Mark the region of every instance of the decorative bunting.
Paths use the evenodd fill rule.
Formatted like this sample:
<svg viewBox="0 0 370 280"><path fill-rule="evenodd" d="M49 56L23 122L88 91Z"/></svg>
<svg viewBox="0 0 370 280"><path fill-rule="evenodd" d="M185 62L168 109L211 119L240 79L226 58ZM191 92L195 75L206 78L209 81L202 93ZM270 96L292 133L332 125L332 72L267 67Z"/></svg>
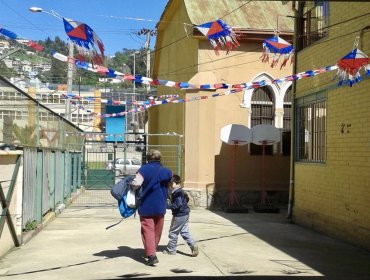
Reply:
<svg viewBox="0 0 370 280"><path fill-rule="evenodd" d="M41 45L33 41L29 41L27 45L37 51L39 51L39 52L44 50L44 47Z"/></svg>
<svg viewBox="0 0 370 280"><path fill-rule="evenodd" d="M16 39L18 38L17 34L14 33L6 29L2 28L0 28L0 34L11 39Z"/></svg>
<svg viewBox="0 0 370 280"><path fill-rule="evenodd" d="M197 85L186 82L177 82L165 80L154 79L147 77L143 77L140 75L127 75L99 65L95 65L78 60L74 60L77 67L89 70L89 71L98 72L111 76L115 75L122 80L130 80L136 83L155 85L163 85L169 87L173 87L181 89L207 89L211 90L224 89L232 89L221 93L216 93L211 95L211 97L216 97L236 93L244 90L253 89L273 84L278 84L287 81L297 80L314 76L334 70L338 70L336 77L339 77L339 85L349 83L350 87L361 80L360 71L363 67L367 75L370 75L370 58L357 48L358 42L358 38L355 42L353 51L348 54L338 61L337 65L332 66L328 66L314 70L310 70L270 81L270 80L248 83L230 84L222 83ZM205 99L209 98L209 96L201 96L188 99L183 99L177 100L172 96L161 101L151 99L142 103L134 102L132 104L139 106L127 112L123 112L112 115L105 114L100 117L122 116L131 113L143 111L152 106L170 103L179 103ZM285 65L293 50L292 46L284 40L280 41L278 36L275 36L275 44L269 44L275 48L271 48L274 52L279 50L278 59L274 58L273 64L270 66L275 66L279 59L280 55L285 53L289 57L285 57L284 61L281 67ZM38 48L38 44L32 41L24 39L18 39L18 36L13 32L0 28L0 34L12 38L16 38L17 42ZM68 62L68 57L62 54L56 52L52 52L52 56L57 59L64 62ZM111 104L123 104L119 101L105 100L98 99L103 103L111 102ZM265 56L271 52L270 50L262 56L264 61L269 58ZM77 98L69 93L66 98ZM96 101L96 99L89 97L87 101ZM76 104L80 108L84 110L83 106ZM77 35L78 32L72 32L73 35ZM267 39L264 44L268 47ZM93 115L92 111L85 110Z"/></svg>
<svg viewBox="0 0 370 280"><path fill-rule="evenodd" d="M65 31L69 38L74 43L77 48L79 52L79 60L84 60L85 57L89 57L91 62L94 64L102 64L104 60L104 46L101 40L93 30L93 29L86 24L66 18L63 18L64 25ZM99 49L100 53L96 50Z"/></svg>
<svg viewBox="0 0 370 280"><path fill-rule="evenodd" d="M367 55L365 55L362 51L356 48L337 62L338 70L336 75L334 79L339 78L338 86L345 84L349 84L350 88L354 84L360 82L361 80L360 70L363 68L365 71L366 75L370 75L370 60Z"/></svg>
<svg viewBox="0 0 370 280"><path fill-rule="evenodd" d="M97 100L97 102L113 104L119 105L120 104L129 104L137 106L137 107L127 111L111 114L105 114L95 113L89 110L85 110L82 106L71 100L72 104L81 109L84 110L92 115L96 118L100 118L121 117L130 114L143 111L148 109L153 106L169 104L174 103L180 103L203 100L212 97L217 97L224 96L237 93L246 90L254 89L265 86L275 84L279 84L285 81L299 80L300 79L307 78L338 69L338 66L328 66L314 70L310 70L292 75L283 78L272 80L265 80L257 82L245 83L237 84L235 85L219 84L221 86L225 86L225 88L232 88L232 89L221 93L217 93L210 95L206 95L196 96L189 99L176 99L179 95L163 95L158 98L166 98L163 100L155 99L151 97L146 101L137 101L131 102L106 100L104 99L89 97L84 99L91 101ZM67 98L78 98L71 94L62 94Z"/></svg>
<svg viewBox="0 0 370 280"><path fill-rule="evenodd" d="M285 57L284 58L282 63L280 67L280 69L285 66L290 57L292 57L293 53L293 46L289 43L283 39L276 35L273 37L263 41L263 47L264 51L261 57L262 62L266 62L269 63L270 55L273 54L271 66L272 67L276 66L279 61L281 56Z"/></svg>
<svg viewBox="0 0 370 280"><path fill-rule="evenodd" d="M52 55L54 58L64 62L67 62L68 61L68 57L62 54L58 53L54 51L53 50Z"/></svg>
<svg viewBox="0 0 370 280"><path fill-rule="evenodd" d="M205 36L207 37L214 48L216 55L219 55L219 49L226 49L227 55L234 47L238 47L240 45L236 37L236 35L228 25L219 19L215 21L209 22L199 25L195 27Z"/></svg>

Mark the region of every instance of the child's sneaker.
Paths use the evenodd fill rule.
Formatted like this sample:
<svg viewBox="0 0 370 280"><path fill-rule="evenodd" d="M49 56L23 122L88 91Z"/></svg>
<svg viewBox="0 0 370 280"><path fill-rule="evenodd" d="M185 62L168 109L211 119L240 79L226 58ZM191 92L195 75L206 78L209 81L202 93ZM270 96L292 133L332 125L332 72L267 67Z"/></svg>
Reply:
<svg viewBox="0 0 370 280"><path fill-rule="evenodd" d="M167 249L166 248L163 252L163 254L174 255L176 255L176 251L170 251Z"/></svg>
<svg viewBox="0 0 370 280"><path fill-rule="evenodd" d="M199 254L199 250L197 245L193 245L191 248L192 252L192 256L195 257Z"/></svg>

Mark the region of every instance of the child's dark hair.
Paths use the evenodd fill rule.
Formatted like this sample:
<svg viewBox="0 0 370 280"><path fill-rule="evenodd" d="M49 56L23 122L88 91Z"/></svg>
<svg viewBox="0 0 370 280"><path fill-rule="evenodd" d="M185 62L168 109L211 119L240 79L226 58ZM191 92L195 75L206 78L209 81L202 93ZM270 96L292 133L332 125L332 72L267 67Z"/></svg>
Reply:
<svg viewBox="0 0 370 280"><path fill-rule="evenodd" d="M181 182L181 177L178 175L174 174L171 180L171 182L173 182L177 184L180 184Z"/></svg>

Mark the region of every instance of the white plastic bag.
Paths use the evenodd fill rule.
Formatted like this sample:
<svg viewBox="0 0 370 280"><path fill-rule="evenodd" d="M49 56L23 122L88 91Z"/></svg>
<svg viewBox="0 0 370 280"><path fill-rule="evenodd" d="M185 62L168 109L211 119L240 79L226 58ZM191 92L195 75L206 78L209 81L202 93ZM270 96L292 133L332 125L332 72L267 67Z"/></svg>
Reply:
<svg viewBox="0 0 370 280"><path fill-rule="evenodd" d="M130 188L127 193L126 200L126 204L131 208L136 208L136 199L135 195L136 191L131 189L132 188Z"/></svg>

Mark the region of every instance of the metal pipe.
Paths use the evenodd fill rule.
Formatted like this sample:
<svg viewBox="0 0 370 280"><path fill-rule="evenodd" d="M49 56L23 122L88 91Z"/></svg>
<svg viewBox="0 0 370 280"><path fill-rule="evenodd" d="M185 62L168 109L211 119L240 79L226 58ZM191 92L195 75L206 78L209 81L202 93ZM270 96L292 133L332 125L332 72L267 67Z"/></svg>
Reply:
<svg viewBox="0 0 370 280"><path fill-rule="evenodd" d="M288 211L287 215L287 219L292 219L293 213L294 200L295 174L295 139L294 135L295 131L295 104L297 81L293 79L293 87L291 101L292 106L291 107L292 116L291 127L291 145L290 168L290 173L289 192ZM295 10L295 21L294 36L295 40L294 47L294 55L293 74L297 73L298 50L303 46L300 42L301 39L298 36L298 29L302 32L302 21L301 21L303 14L303 7L304 3L297 1L298 6L298 10Z"/></svg>

